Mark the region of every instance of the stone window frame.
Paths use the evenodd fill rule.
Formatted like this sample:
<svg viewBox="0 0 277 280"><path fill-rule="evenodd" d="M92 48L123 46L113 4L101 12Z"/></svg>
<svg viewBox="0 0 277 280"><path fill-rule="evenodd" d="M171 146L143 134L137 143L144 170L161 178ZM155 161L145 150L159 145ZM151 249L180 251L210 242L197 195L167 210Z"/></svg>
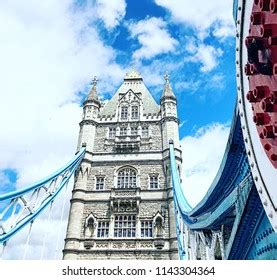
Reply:
<svg viewBox="0 0 277 280"><path fill-rule="evenodd" d="M153 220L149 220L145 219L146 220L140 220L140 237L143 238L153 238L153 234L154 224Z"/></svg>
<svg viewBox="0 0 277 280"><path fill-rule="evenodd" d="M128 134L128 127L124 126L122 127L120 127L120 136L127 136ZM123 132L124 130L124 134Z"/></svg>
<svg viewBox="0 0 277 280"><path fill-rule="evenodd" d="M115 215L114 218L114 237L117 238L135 238L136 236L136 224L137 218L136 220L136 215L132 214L124 214L120 215Z"/></svg>
<svg viewBox="0 0 277 280"><path fill-rule="evenodd" d="M128 106L127 105L123 105L122 107L121 105L120 115L120 119L123 120L128 120L129 110Z"/></svg>
<svg viewBox="0 0 277 280"><path fill-rule="evenodd" d="M138 120L139 118L139 106L136 104L135 104L131 106L131 119L134 120Z"/></svg>
<svg viewBox="0 0 277 280"><path fill-rule="evenodd" d="M148 138L149 136L149 126L142 126L141 129L141 137L144 138ZM147 131L147 133L144 132Z"/></svg>
<svg viewBox="0 0 277 280"><path fill-rule="evenodd" d="M130 130L131 136L137 136L138 134L138 126L131 126ZM135 134L134 132L135 130Z"/></svg>
<svg viewBox="0 0 277 280"><path fill-rule="evenodd" d="M108 132L108 138L110 139L114 139L116 136L116 127L109 127Z"/></svg>
<svg viewBox="0 0 277 280"><path fill-rule="evenodd" d="M117 172L117 181L116 188L119 189L133 189L137 187L138 179L138 173L136 169L130 166L123 166L125 167L121 167ZM123 174L119 174L122 172L124 172ZM132 174L128 174L131 172L132 172Z"/></svg>
<svg viewBox="0 0 277 280"><path fill-rule="evenodd" d="M160 177L158 173L152 173L148 175L148 188L151 190L155 190L160 189ZM156 182L152 182L154 181L151 182L151 177L152 178L156 178ZM153 186L154 183L157 184L157 187L151 187L151 183Z"/></svg>
<svg viewBox="0 0 277 280"><path fill-rule="evenodd" d="M96 234L97 238L107 238L109 237L109 233L110 221L108 220L98 220L97 225L97 232Z"/></svg>
<svg viewBox="0 0 277 280"><path fill-rule="evenodd" d="M103 175L96 175L95 178L95 190L100 191L105 189L105 176ZM99 181L96 181L100 179L103 179L103 182L97 182ZM102 185L102 187L98 187L100 186Z"/></svg>
<svg viewBox="0 0 277 280"><path fill-rule="evenodd" d="M86 217L85 221L84 230L84 234L86 238L95 238L95 233L97 229L97 218L91 213Z"/></svg>
<svg viewBox="0 0 277 280"><path fill-rule="evenodd" d="M160 212L157 212L153 219L153 237L156 238L160 238L164 236L165 230L165 220L163 216L162 216Z"/></svg>

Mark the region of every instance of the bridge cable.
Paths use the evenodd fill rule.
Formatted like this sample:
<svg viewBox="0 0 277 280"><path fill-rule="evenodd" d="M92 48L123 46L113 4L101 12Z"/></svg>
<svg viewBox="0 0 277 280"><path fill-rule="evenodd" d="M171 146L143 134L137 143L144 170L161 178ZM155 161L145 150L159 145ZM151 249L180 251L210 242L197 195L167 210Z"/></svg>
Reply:
<svg viewBox="0 0 277 280"><path fill-rule="evenodd" d="M24 261L26 258L26 256L28 251L30 238L33 224L34 222L34 220L30 222L30 225L28 234L27 239L25 245L23 259Z"/></svg>
<svg viewBox="0 0 277 280"><path fill-rule="evenodd" d="M63 199L62 206L62 210L59 224L58 235L56 241L55 253L54 258L56 261L57 257L58 250L60 235L61 235L62 225L64 214L66 199L68 197L66 197L68 189L68 186L69 180L68 180L65 186L64 196Z"/></svg>
<svg viewBox="0 0 277 280"><path fill-rule="evenodd" d="M51 216L52 208L54 200L52 201L51 202L50 207L47 220L47 229L44 235L43 243L41 253L40 260L44 259L43 258L46 241L49 233L49 231L50 225L49 227Z"/></svg>

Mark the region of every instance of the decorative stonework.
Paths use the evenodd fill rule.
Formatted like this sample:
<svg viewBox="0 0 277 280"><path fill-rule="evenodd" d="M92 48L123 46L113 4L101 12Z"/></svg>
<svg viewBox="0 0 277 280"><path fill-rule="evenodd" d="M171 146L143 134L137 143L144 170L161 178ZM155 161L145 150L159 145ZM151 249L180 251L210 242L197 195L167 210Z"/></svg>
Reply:
<svg viewBox="0 0 277 280"><path fill-rule="evenodd" d="M86 142L87 152L84 160L85 164L75 182L66 242L64 254L65 259L178 259L175 222L170 181L170 174L165 174L169 159L167 149L168 141L172 138L178 146L178 131L176 107L176 99L167 78L161 107L156 103L148 91L140 75L136 71L132 71L126 75L123 83L113 97L104 107L100 107L96 89L96 82L94 82L90 97L84 104L84 115L80 127L79 145ZM118 180L120 168L128 168L136 171L133 177ZM155 175L158 179L158 187L150 188L150 177ZM96 181L100 176L104 178L104 187L96 189ZM126 127L126 135L120 135L121 128ZM126 106L125 113L121 115L123 105ZM128 180L136 180L130 184ZM69 240L74 239L74 244Z"/></svg>

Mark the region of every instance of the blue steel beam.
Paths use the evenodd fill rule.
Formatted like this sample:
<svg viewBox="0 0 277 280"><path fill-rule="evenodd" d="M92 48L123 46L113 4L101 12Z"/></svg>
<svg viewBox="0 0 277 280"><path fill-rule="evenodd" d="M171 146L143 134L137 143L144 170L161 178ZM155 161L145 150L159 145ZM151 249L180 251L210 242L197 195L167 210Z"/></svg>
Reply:
<svg viewBox="0 0 277 280"><path fill-rule="evenodd" d="M231 128L229 137L224 155L219 169L216 176L209 189L205 196L199 203L188 215L195 218L209 212L213 211L233 190L247 175L249 172L249 166L246 154L244 147L243 139L241 131L241 127L237 109L236 108Z"/></svg>
<svg viewBox="0 0 277 280"><path fill-rule="evenodd" d="M30 223L36 219L38 215L42 213L45 208L48 207L68 182L71 177L74 173L80 164L85 154L85 148L81 148L83 149L66 165L62 168L55 172L51 175L36 183L21 190L2 195L1 194L0 199L3 203L14 204L11 208L21 207L20 204L17 204L18 198L25 202L24 195L32 194L31 196L32 198L33 194L41 188L45 188L46 185L53 182L58 179L59 175L63 177L56 187L53 193L50 190L50 186L46 193L46 195L40 203L39 206L29 210L29 214L26 215L16 222L16 224L8 229L4 229L3 223L7 223L8 219L16 218L16 214L14 210L7 218L1 211L0 215L0 219L2 231L0 234L0 243L4 243L8 240L23 228ZM8 206L1 210L7 209ZM26 204L28 203L26 200Z"/></svg>
<svg viewBox="0 0 277 280"><path fill-rule="evenodd" d="M0 201L3 201L9 199L13 199L22 195L26 193L37 189L44 185L45 185L45 183L52 180L60 174L62 173L72 166L76 165L76 162L78 162L81 156L83 158L85 152L85 148L83 148L74 158L63 167L59 169L52 174L37 182L36 183L19 190L15 191L5 194L0 195Z"/></svg>
<svg viewBox="0 0 277 280"><path fill-rule="evenodd" d="M190 224L190 229L196 229L200 230L207 229L213 229L215 226L224 224L227 216L229 215L230 211L235 210L236 204L238 200L238 195L240 195L247 198L249 194L253 184L253 180L251 176L249 176L222 201L220 205L217 206L214 210L214 211L208 213L200 218L198 218L196 222L192 224Z"/></svg>

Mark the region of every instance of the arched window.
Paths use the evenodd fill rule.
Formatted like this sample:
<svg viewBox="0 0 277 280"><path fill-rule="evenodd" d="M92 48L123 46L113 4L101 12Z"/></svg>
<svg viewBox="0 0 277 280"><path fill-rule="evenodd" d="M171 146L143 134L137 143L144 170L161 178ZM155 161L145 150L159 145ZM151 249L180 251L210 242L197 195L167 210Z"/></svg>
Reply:
<svg viewBox="0 0 277 280"><path fill-rule="evenodd" d="M137 175L135 170L131 168L123 168L125 169L121 169L118 173L117 188L136 188L136 179L137 181L136 175Z"/></svg>
<svg viewBox="0 0 277 280"><path fill-rule="evenodd" d="M162 230L163 225L162 227L163 222L161 217L157 217L155 221L155 227L156 233L156 237L162 237L163 233L163 228Z"/></svg>
<svg viewBox="0 0 277 280"><path fill-rule="evenodd" d="M94 233L96 228L96 222L94 218L90 215L87 219L86 221L85 230L85 236L90 238L93 237L94 237Z"/></svg>

